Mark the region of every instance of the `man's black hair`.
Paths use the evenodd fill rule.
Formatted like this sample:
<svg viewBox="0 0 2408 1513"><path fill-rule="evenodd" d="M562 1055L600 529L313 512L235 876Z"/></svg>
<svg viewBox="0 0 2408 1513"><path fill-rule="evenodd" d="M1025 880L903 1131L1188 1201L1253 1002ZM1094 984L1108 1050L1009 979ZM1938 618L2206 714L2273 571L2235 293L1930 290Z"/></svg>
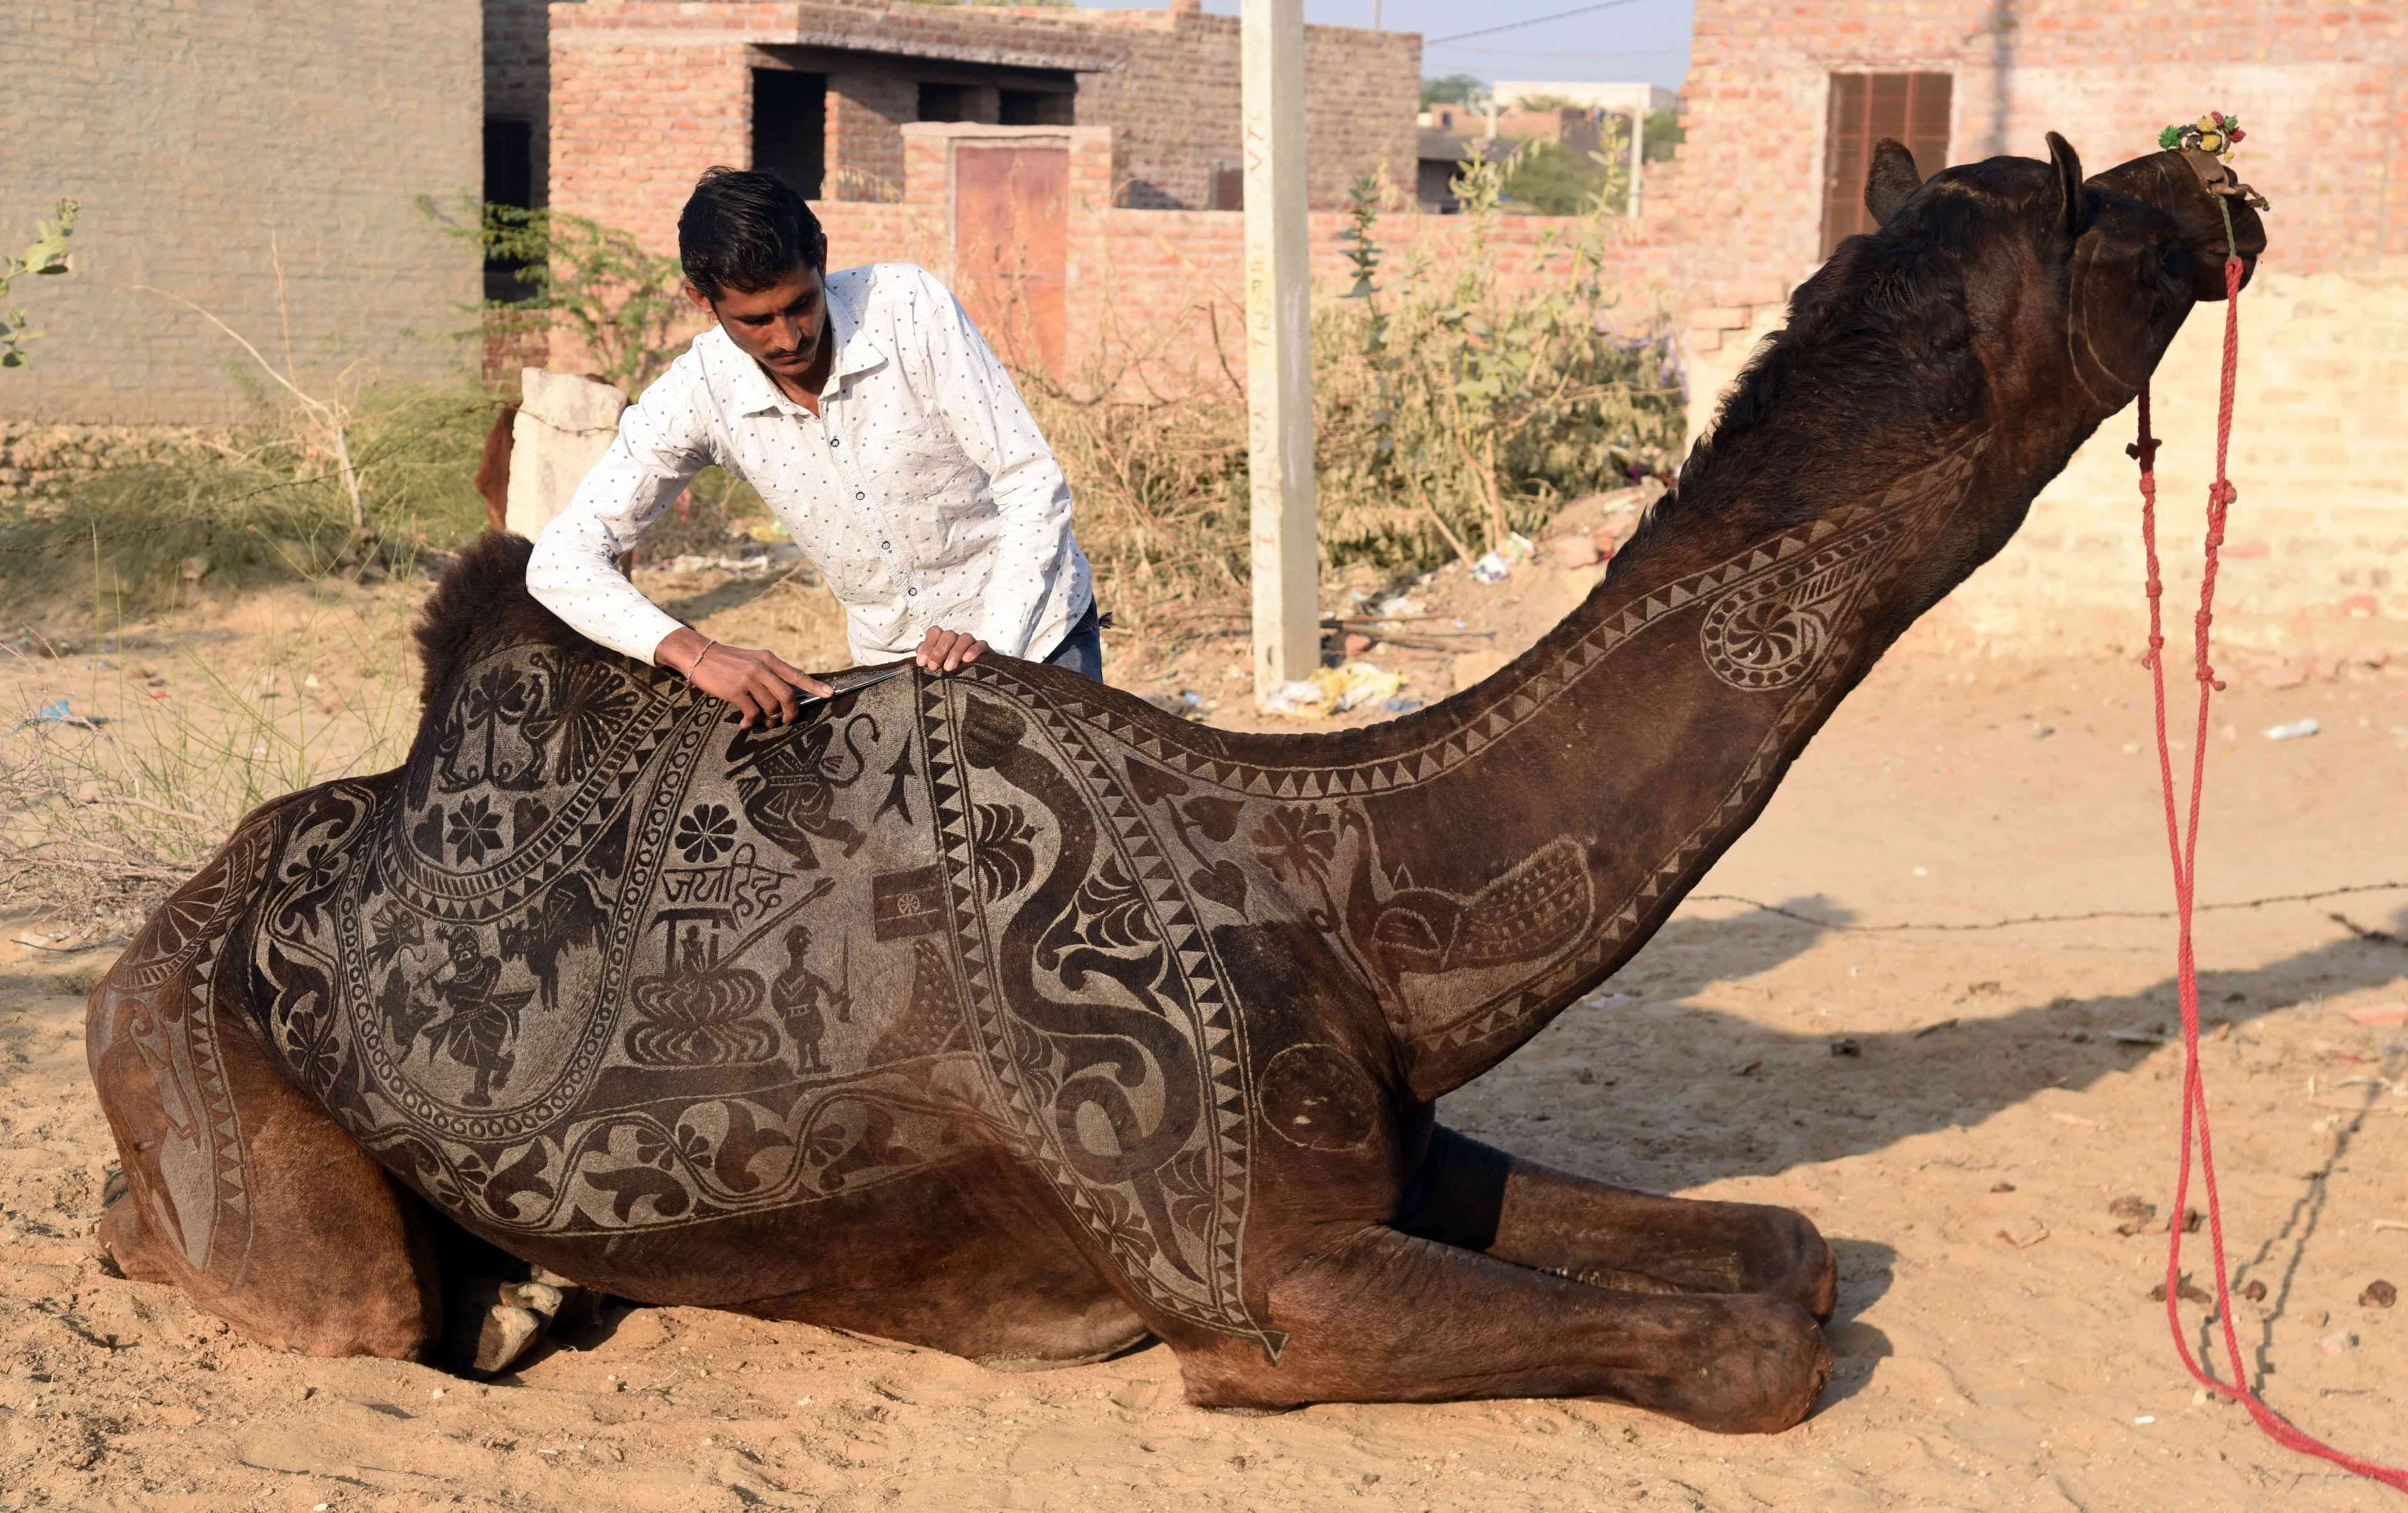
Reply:
<svg viewBox="0 0 2408 1513"><path fill-rule="evenodd" d="M771 287L801 266L825 272L825 236L819 221L799 193L782 180L767 173L715 166L702 174L679 220L679 248L684 276L708 298L716 302L727 289L751 293Z"/></svg>

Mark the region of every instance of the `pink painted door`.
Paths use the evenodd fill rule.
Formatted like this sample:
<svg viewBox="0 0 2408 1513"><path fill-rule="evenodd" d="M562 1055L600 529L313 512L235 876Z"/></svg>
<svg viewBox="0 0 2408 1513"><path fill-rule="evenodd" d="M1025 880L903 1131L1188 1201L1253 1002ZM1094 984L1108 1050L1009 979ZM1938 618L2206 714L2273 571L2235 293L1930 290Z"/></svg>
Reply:
<svg viewBox="0 0 2408 1513"><path fill-rule="evenodd" d="M1063 353L1067 299L1068 150L1060 143L963 144L957 147L954 161L955 281L963 302L991 345L1013 366L1059 372Z"/></svg>

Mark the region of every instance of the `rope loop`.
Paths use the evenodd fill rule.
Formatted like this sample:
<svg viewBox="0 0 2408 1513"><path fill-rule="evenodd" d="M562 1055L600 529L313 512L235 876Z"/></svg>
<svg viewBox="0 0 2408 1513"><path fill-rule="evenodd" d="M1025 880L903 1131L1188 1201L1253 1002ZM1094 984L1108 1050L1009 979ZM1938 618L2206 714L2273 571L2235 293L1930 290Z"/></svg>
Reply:
<svg viewBox="0 0 2408 1513"><path fill-rule="evenodd" d="M2220 1324L2231 1381L2211 1377L2192 1352L2179 1312L2183 1224L2170 1230L2164 1293L2168 1323L2184 1367L2201 1387L2241 1404L2270 1439L2401 1492L2408 1492L2408 1471L2360 1459L2330 1447L2298 1429L2250 1390L2229 1288L2229 1272L2200 1048L2199 1002L2193 927L2197 845L2201 813L2211 699L2226 686L2214 677L2210 657L2210 627L2227 512L2238 495L2227 475L2238 364L2238 298L2244 270L2231 237L2229 209L2227 215L2226 307L2214 480L2209 492L2199 607L2194 618L2195 662L2199 685L2186 826L2178 814L2163 660L2161 590L2156 527L2155 439L2150 433L2150 392L2144 383L2138 396L2138 437L2127 452L2140 463L2141 521L2146 567L2151 675L2157 754L2178 923L2176 981L2185 1051L2180 1158L2172 1213L2186 1212L2195 1141L2214 1265L2215 1319Z"/></svg>

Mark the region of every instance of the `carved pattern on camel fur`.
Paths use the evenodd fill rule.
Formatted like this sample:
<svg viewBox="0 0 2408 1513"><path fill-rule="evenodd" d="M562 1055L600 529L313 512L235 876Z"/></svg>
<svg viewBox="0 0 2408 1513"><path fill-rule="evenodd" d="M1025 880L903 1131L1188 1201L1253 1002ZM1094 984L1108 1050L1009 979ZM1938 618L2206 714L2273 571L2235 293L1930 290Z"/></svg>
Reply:
<svg viewBox="0 0 2408 1513"><path fill-rule="evenodd" d="M177 1282L254 1337L309 1350L413 1354L440 1335L440 1278L463 1230L530 1263L638 1300L718 1305L912 1340L993 1362L1063 1363L1163 1337L1199 1404L1262 1406L1327 1399L1599 1393L1723 1430L1784 1428L1809 1409L1830 1367L1817 1327L1837 1285L1829 1247L1787 1210L1634 1194L1524 1163L1434 1126L1434 1100L1496 1063L1628 959L1759 810L1818 724L1914 619L2005 542L2036 492L2161 355L2206 280L2193 266L2222 223L2188 168L2143 159L2090 180L2054 137L2051 164L2000 158L1919 181L1885 143L1868 193L1884 230L1851 241L1796 297L1790 327L1758 354L1683 478L1581 608L1497 678L1414 717L1327 736L1255 736L1189 726L1056 669L996 658L940 679L917 671L818 706L789 728L750 732L673 677L586 646L523 594L524 542L489 536L445 578L422 621L427 711L406 765L272 804L152 921L93 998L92 1061L133 1191L104 1220L104 1239L130 1275ZM191 1242L241 1227L249 1249Z"/></svg>

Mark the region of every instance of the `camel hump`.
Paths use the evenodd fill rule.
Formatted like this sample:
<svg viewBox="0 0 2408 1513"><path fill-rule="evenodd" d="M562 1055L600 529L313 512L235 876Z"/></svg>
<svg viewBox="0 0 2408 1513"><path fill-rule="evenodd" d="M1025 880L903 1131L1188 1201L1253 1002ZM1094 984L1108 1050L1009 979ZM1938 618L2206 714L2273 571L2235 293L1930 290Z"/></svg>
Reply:
<svg viewBox="0 0 2408 1513"><path fill-rule="evenodd" d="M489 530L454 558L423 607L413 631L423 660L422 708L433 708L462 668L481 652L515 641L534 642L598 656L609 655L577 634L534 598L526 588L526 566L533 546L524 536Z"/></svg>

